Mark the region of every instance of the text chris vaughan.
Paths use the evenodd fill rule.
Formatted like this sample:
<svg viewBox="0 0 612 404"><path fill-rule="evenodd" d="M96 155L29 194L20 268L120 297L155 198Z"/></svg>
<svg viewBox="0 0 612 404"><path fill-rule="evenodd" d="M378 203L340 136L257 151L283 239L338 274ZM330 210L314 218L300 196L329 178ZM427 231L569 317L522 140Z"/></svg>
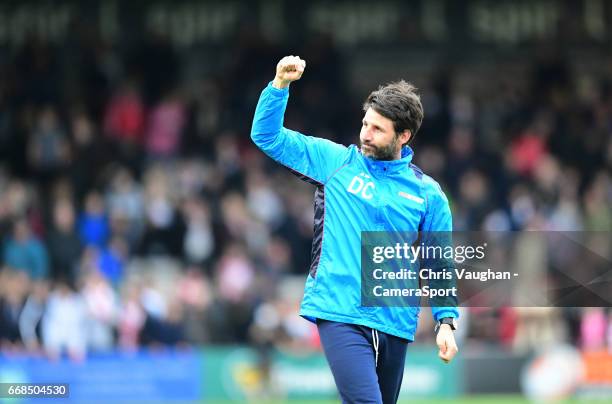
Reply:
<svg viewBox="0 0 612 404"><path fill-rule="evenodd" d="M477 280L483 282L491 280L507 280L511 279L512 273L505 271L494 271L489 268L485 271L470 271L464 268L453 268L452 270L442 269L433 270L425 268L418 271L418 276L415 271L408 269L402 269L398 271L386 271L380 268L375 268L372 273L373 278L377 280L414 280L418 279L425 280L452 280L453 278L459 280Z"/></svg>

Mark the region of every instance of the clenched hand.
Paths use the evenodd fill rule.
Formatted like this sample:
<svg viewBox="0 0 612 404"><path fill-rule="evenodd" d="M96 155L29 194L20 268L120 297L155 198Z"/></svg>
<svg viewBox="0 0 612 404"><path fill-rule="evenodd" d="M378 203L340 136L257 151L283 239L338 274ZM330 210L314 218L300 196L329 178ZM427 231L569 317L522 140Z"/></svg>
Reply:
<svg viewBox="0 0 612 404"><path fill-rule="evenodd" d="M306 62L302 59L300 57L291 55L283 57L278 63L276 69L276 75L272 85L277 88L285 88L292 82L300 79L306 67Z"/></svg>

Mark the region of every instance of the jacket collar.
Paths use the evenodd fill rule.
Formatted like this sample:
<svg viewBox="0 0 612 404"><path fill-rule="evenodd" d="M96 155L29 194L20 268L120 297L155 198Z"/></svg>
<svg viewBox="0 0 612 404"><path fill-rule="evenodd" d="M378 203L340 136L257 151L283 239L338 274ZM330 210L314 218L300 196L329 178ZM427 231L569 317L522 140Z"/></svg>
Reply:
<svg viewBox="0 0 612 404"><path fill-rule="evenodd" d="M413 150L408 146L404 146L402 149L401 159L386 161L375 160L368 157L362 155L368 166L370 170L379 173L390 173L399 171L404 168L407 168L410 164L412 160L413 156Z"/></svg>

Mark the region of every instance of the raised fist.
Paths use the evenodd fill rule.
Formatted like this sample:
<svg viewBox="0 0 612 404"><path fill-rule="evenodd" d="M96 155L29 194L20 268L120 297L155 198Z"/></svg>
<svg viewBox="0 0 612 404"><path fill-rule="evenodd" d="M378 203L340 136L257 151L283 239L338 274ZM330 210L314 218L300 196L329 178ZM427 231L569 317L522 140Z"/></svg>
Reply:
<svg viewBox="0 0 612 404"><path fill-rule="evenodd" d="M299 57L291 55L283 57L278 63L276 69L276 75L272 86L279 88L285 88L292 82L300 79L304 71L306 64L306 62Z"/></svg>

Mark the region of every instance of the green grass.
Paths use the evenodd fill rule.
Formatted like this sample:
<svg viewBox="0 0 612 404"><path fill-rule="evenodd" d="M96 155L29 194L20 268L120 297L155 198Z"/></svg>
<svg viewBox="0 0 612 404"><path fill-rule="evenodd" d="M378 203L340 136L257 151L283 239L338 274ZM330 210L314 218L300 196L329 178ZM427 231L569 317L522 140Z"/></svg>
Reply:
<svg viewBox="0 0 612 404"><path fill-rule="evenodd" d="M479 395L477 396L466 396L458 398L448 399L443 399L439 398L433 399L426 399L404 400L399 401L398 404L494 404L530 404L532 403L520 395ZM340 400L292 400L288 401L251 401L245 403L252 404L340 404ZM555 404L568 404L591 403L596 404L603 403L603 400L566 400L555 402ZM232 404L237 402L217 401L206 401L201 404Z"/></svg>
<svg viewBox="0 0 612 404"><path fill-rule="evenodd" d="M472 396L465 396L449 399L438 398L426 399L400 400L397 404L534 404L525 398L519 395L476 395ZM242 401L229 401L209 400L198 402L173 402L164 404L237 404L241 403L248 404L341 404L341 400L333 400L300 399L296 400L264 400ZM574 399L555 402L553 404L599 404L610 403L610 398L598 400L596 399L582 400ZM149 404L142 402L137 403L133 402L127 403L121 404Z"/></svg>

